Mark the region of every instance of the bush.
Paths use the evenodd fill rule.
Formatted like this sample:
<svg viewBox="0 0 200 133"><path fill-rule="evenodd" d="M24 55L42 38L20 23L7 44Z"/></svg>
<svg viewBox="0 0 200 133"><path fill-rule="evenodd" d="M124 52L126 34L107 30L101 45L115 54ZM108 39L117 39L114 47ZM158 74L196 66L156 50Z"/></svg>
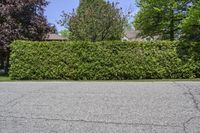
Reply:
<svg viewBox="0 0 200 133"><path fill-rule="evenodd" d="M193 57L185 59L180 58L182 53L178 51L179 42L161 41L143 41L123 42L119 41L99 42L56 42L58 41L47 42L16 41L14 41L11 46L12 51L10 61L11 65L10 70L10 76L12 79L33 80L59 79L68 80L121 80L144 79L157 79L194 78L198 78L200 69Z"/></svg>

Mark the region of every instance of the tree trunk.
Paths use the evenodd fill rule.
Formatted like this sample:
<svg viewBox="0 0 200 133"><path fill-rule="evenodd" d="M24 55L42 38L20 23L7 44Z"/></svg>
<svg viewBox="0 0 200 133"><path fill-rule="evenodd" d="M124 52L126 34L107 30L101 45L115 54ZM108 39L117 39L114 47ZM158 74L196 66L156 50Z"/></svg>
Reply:
<svg viewBox="0 0 200 133"><path fill-rule="evenodd" d="M6 55L5 58L5 65L4 63L5 74L8 74L9 70L9 64L10 50L8 48L5 54Z"/></svg>
<svg viewBox="0 0 200 133"><path fill-rule="evenodd" d="M174 12L172 8L171 10L171 14L170 12L171 17L169 18L171 18L170 23L170 32L169 30L170 34L169 32L170 36L170 40L173 41L174 41L175 37L174 32L175 25L174 27Z"/></svg>

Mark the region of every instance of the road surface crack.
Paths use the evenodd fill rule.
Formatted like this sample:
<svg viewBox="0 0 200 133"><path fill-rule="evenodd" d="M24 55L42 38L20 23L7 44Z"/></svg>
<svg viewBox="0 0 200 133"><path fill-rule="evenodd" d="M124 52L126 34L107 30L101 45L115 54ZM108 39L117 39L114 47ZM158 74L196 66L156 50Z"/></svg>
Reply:
<svg viewBox="0 0 200 133"><path fill-rule="evenodd" d="M200 111L199 102L198 101L195 97L195 96L192 92L192 88L191 88L185 84L183 84L184 89L187 89L188 92L187 93L190 97L190 98L192 101L194 105L194 107L199 113ZM195 116L190 118L188 120L182 124L183 125L183 129L184 133L188 133L187 130L187 125L190 124L191 121L195 119L200 119L200 116ZM181 88L183 87L181 86L176 83L175 84Z"/></svg>
<svg viewBox="0 0 200 133"><path fill-rule="evenodd" d="M4 105L4 106L8 106L13 103L14 105L13 106L17 104L19 100L25 97L27 95L25 94L24 94L20 96L12 100L11 100Z"/></svg>
<svg viewBox="0 0 200 133"><path fill-rule="evenodd" d="M30 118L24 117L8 116L1 116L0 114L0 117L5 118L23 119L29 120L29 119L33 120L37 120L52 121L57 121L72 122L90 123L91 124L99 124L114 125L119 125L134 126L145 126L160 127L180 127L182 126L174 125L167 125L169 124L164 125L151 123L150 124L146 123L130 123L116 122L100 121L83 120L79 119L69 119L71 120L65 119L53 119L49 118L35 117L36 118L32 117Z"/></svg>
<svg viewBox="0 0 200 133"><path fill-rule="evenodd" d="M194 108L200 112L199 104L198 100L197 100L192 92L192 88L191 88L188 86L184 84L183 84L185 88L189 89L188 90L188 94L189 94L191 99L192 99L194 106Z"/></svg>
<svg viewBox="0 0 200 133"><path fill-rule="evenodd" d="M188 133L187 130L187 126L192 120L196 119L200 119L200 116L195 116L197 117L192 117L185 122L183 124L183 129L184 133Z"/></svg>
<svg viewBox="0 0 200 133"><path fill-rule="evenodd" d="M178 87L183 88L184 86L184 89L187 89L187 93L190 97L194 105L194 108L200 112L200 109L198 100L197 100L192 92L192 88L191 88L188 86L184 84L183 83L183 87L181 86L176 83L175 83Z"/></svg>
<svg viewBox="0 0 200 133"><path fill-rule="evenodd" d="M195 109L196 109L200 112L199 104L194 95L192 94L191 89L188 90L190 97L191 95L191 98L194 104Z"/></svg>

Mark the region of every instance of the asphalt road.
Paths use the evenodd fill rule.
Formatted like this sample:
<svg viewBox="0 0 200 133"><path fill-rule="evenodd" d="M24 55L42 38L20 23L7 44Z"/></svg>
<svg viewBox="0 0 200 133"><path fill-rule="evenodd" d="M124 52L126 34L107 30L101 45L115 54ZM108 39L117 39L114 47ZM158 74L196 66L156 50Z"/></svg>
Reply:
<svg viewBox="0 0 200 133"><path fill-rule="evenodd" d="M200 82L7 82L0 82L0 133L200 133Z"/></svg>

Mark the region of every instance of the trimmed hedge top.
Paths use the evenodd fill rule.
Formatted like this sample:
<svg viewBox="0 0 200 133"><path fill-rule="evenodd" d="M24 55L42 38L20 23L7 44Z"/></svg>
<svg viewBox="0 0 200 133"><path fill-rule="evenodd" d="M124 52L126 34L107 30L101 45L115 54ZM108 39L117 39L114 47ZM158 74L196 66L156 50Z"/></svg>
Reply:
<svg viewBox="0 0 200 133"><path fill-rule="evenodd" d="M119 80L146 79L156 79L195 78L199 78L200 72L199 62L195 60L191 53L187 54L189 49L198 46L197 44L189 46L185 52L180 46L178 42L162 41L137 41L129 42L125 41L93 42L69 42L65 41L61 42L56 41L46 42L18 41L14 41L11 46L10 71L10 78L18 80L20 79L25 80L44 80L48 79L57 80Z"/></svg>

